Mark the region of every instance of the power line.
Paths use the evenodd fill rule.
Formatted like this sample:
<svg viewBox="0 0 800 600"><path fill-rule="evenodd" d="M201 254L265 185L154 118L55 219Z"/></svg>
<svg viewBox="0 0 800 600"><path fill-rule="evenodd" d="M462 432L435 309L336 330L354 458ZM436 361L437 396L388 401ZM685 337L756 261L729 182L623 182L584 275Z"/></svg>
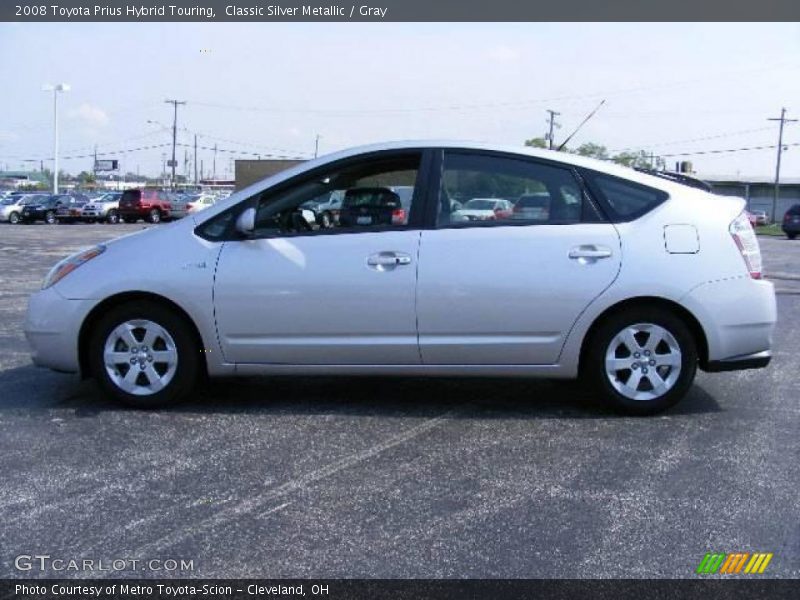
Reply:
<svg viewBox="0 0 800 600"><path fill-rule="evenodd" d="M730 153L749 151L773 149L777 147L777 145L774 144L770 145L766 145L727 149L719 149L689 152L668 154L659 155L664 158L677 157L700 155L704 155ZM800 146L800 143L792 143L788 144L783 144L784 147L789 146Z"/></svg>

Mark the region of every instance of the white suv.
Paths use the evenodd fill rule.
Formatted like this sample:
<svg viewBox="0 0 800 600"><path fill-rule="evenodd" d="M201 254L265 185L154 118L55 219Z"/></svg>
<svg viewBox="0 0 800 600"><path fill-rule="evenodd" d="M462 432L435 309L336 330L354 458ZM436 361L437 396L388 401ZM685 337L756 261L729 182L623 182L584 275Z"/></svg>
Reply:
<svg viewBox="0 0 800 600"><path fill-rule="evenodd" d="M228 375L352 375L584 377L596 394L627 413L648 414L673 406L690 388L698 366L710 372L767 366L776 314L774 287L762 279L760 250L740 199L719 196L611 164L549 151L442 142L386 143L337 153L298 166L245 189L190 218L94 247L57 263L30 302L25 328L35 364L95 377L108 393L131 406L152 407L185 398L201 377ZM526 219L525 212L503 211L486 220L460 220L455 209L475 198L502 198L510 204L537 193L548 197L548 210ZM352 220L313 228L303 216L302 204L335 190L366 200L351 207ZM389 196L413 185L409 214L388 219L366 201L376 193ZM152 256L155 260L130 261L132 255Z"/></svg>

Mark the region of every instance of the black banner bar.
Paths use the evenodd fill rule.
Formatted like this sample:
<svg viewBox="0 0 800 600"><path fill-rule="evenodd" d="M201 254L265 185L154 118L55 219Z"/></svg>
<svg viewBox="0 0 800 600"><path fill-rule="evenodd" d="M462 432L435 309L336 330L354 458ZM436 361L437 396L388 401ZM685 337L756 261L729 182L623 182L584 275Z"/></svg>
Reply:
<svg viewBox="0 0 800 600"><path fill-rule="evenodd" d="M0 599L74 600L97 599L133 600L138 599L177 600L204 598L211 600L247 600L275 598L287 599L296 598L335 600L375 600L389 598L396 600L482 600L487 599L520 600L533 598L566 600L577 598L628 600L655 599L707 600L745 598L749 600L797 598L800 591L800 580L737 579L657 580L336 580L114 580L94 579L50 580L0 580Z"/></svg>
<svg viewBox="0 0 800 600"><path fill-rule="evenodd" d="M159 22L287 22L291 21L346 22L549 22L558 21L637 22L642 21L687 22L709 21L722 22L746 21L763 22L800 20L800 3L796 0L701 0L538 0L367 0L362 3L328 2L306 2L294 0L169 0L163 2L120 0L3 0L0 4L0 21L51 22Z"/></svg>

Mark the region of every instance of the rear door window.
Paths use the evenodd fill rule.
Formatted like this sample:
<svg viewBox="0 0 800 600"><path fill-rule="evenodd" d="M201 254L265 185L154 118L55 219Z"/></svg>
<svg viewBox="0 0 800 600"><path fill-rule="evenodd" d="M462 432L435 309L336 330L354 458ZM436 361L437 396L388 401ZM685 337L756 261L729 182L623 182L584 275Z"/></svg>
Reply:
<svg viewBox="0 0 800 600"><path fill-rule="evenodd" d="M621 178L596 172L584 171L582 174L585 178L590 189L600 202L608 213L612 221L623 222L634 220L649 212L667 200L669 196L666 192Z"/></svg>

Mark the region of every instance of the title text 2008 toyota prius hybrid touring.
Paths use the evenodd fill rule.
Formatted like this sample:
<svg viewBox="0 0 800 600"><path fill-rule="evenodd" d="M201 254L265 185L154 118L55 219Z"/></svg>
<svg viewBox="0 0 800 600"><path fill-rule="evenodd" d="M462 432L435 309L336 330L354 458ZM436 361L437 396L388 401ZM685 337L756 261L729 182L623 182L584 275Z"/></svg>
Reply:
<svg viewBox="0 0 800 600"><path fill-rule="evenodd" d="M30 302L25 328L36 364L96 378L105 391L127 404L146 408L183 399L205 375L348 374L549 377L583 377L599 395L619 409L638 414L654 413L675 404L689 389L697 370L720 371L767 366L776 311L773 286L761 278L761 254L741 199L721 197L671 181L593 160L559 153L473 144L420 142L383 144L345 151L305 163L245 189L201 213L88 249L58 262Z"/></svg>

